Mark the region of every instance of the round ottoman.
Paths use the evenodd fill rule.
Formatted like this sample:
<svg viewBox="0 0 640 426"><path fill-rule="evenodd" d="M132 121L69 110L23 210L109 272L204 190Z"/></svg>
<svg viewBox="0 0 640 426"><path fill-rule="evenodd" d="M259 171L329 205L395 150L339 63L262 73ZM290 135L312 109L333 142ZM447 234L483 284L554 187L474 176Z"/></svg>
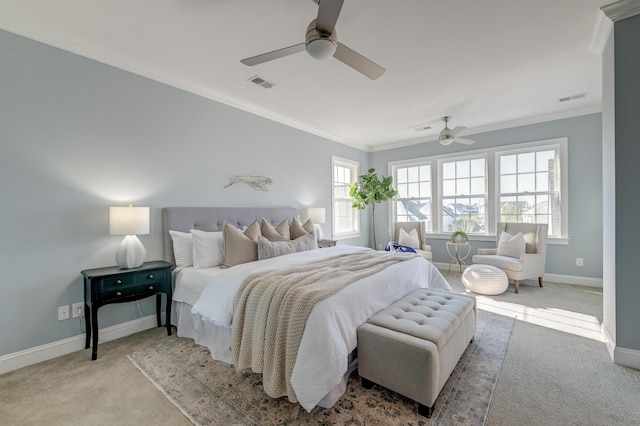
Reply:
<svg viewBox="0 0 640 426"><path fill-rule="evenodd" d="M509 282L505 273L500 269L490 265L474 264L467 267L462 274L462 280L464 287L475 293L487 295L498 295L503 293L507 290Z"/></svg>

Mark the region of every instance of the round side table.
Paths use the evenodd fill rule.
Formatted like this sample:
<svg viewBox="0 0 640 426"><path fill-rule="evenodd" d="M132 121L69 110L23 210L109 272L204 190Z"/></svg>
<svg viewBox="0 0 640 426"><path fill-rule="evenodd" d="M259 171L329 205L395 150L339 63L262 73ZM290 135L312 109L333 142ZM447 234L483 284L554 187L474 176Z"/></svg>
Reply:
<svg viewBox="0 0 640 426"><path fill-rule="evenodd" d="M448 253L452 260L451 260L448 271L448 274L450 274L452 265L456 265L458 267L454 271L456 277L458 272L462 273L463 265L466 266L466 262L464 261L470 254L470 248L471 244L467 242L460 243L450 242L446 242L446 248Z"/></svg>

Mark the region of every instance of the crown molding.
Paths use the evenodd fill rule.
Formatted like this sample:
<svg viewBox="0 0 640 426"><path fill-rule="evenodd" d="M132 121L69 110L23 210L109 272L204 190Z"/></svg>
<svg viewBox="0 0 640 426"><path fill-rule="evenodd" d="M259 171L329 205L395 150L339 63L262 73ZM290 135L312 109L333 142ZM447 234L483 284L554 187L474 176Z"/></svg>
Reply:
<svg viewBox="0 0 640 426"><path fill-rule="evenodd" d="M607 17L605 13L601 10L598 15L592 35L591 44L590 42L589 52L600 56L603 54L605 47L613 28L613 21Z"/></svg>
<svg viewBox="0 0 640 426"><path fill-rule="evenodd" d="M640 2L637 0L621 0L602 7L600 8L608 18L614 23L621 20L640 14Z"/></svg>

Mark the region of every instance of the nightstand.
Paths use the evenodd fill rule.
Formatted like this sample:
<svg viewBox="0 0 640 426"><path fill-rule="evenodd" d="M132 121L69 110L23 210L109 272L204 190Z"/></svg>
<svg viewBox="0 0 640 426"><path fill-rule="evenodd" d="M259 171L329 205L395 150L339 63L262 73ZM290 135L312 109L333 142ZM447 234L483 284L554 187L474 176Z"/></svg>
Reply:
<svg viewBox="0 0 640 426"><path fill-rule="evenodd" d="M171 307L172 295L171 264L163 261L149 261L139 267L130 269L123 269L117 266L84 270L80 272L84 277L84 290L86 333L85 349L89 348L90 341L93 333L92 350L92 360L97 360L98 332L98 320L97 311L101 306L113 303L120 303L138 300L156 295L156 307L157 325L161 328L161 293L166 294L166 321L167 333L171 336Z"/></svg>
<svg viewBox="0 0 640 426"><path fill-rule="evenodd" d="M333 247L336 246L336 240L333 240L323 239L318 241L318 247L321 248Z"/></svg>

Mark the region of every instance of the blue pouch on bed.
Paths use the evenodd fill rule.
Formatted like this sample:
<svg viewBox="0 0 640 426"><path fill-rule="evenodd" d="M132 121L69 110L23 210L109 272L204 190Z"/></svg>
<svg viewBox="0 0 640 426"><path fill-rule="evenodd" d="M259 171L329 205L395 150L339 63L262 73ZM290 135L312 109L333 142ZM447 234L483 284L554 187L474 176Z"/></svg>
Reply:
<svg viewBox="0 0 640 426"><path fill-rule="evenodd" d="M403 245L400 244L392 241L390 241L387 245L385 249L386 251L405 252L411 252L416 253L416 252L412 247Z"/></svg>

